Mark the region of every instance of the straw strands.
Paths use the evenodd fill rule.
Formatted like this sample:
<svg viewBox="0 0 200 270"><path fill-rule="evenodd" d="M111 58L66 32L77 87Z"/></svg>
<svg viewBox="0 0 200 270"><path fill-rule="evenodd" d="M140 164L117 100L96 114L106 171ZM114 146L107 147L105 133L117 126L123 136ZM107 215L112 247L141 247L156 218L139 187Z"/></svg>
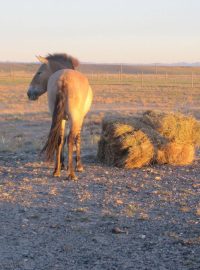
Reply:
<svg viewBox="0 0 200 270"><path fill-rule="evenodd" d="M191 164L195 156L195 146L200 146L200 125L198 121L191 116L187 116L177 113L164 113L152 111L148 111L139 117L125 117L121 116L106 118L103 119L102 126L102 132L98 147L98 153L97 155L100 161L108 165L126 168L128 169L137 168L153 163L177 165L184 165Z"/></svg>
<svg viewBox="0 0 200 270"><path fill-rule="evenodd" d="M152 111L148 111L143 114L142 121L144 122L158 132L164 137L168 139L171 141L176 142L182 144L186 144L199 145L200 143L200 124L194 117L190 116L186 116L180 113L167 113Z"/></svg>
<svg viewBox="0 0 200 270"><path fill-rule="evenodd" d="M189 144L190 145L184 144L179 144L175 142L171 142L166 145L160 148L157 152L156 160L158 164L162 164L181 165L188 165L192 163L194 159L195 155L195 150L194 146Z"/></svg>

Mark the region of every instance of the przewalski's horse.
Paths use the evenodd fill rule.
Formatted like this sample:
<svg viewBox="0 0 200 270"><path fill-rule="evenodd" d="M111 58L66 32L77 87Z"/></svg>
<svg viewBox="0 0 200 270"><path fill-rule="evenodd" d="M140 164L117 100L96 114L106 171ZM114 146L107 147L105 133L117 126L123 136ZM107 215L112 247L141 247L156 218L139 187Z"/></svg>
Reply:
<svg viewBox="0 0 200 270"><path fill-rule="evenodd" d="M52 118L52 122L47 141L42 151L46 154L47 160L51 160L56 152L55 169L53 175L56 176L60 176L61 167L63 166L63 160L62 149L64 145L65 135L64 137L66 120L68 120L70 129L67 142L68 142L68 178L73 180L77 179L74 172L73 161L73 151L74 143L76 146L76 171L83 171L80 154L80 148L81 138L80 133L84 118L90 108L92 100L92 91L87 78L82 74L74 69L79 65L78 60L65 54L54 54L46 57L37 57L42 64L34 76L30 84L27 94L30 100L35 100L47 91L49 108Z"/></svg>

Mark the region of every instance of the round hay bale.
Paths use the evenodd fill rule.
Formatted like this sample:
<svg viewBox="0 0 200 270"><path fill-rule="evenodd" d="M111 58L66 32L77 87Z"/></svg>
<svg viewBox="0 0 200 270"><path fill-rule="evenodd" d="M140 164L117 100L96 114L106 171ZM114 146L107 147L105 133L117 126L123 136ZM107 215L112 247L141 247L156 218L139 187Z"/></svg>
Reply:
<svg viewBox="0 0 200 270"><path fill-rule="evenodd" d="M195 153L194 145L200 145L200 123L191 117L186 117L180 114L168 113L169 114L150 111L148 111L140 117L130 117L118 116L110 118L103 118L101 138L98 145L98 152L97 156L101 162L111 166L115 166L129 169L134 168L138 168L156 162L159 164L184 165L191 164L194 159Z"/></svg>
<svg viewBox="0 0 200 270"><path fill-rule="evenodd" d="M146 165L150 164L153 159L154 155L154 149L153 145L146 134L139 130L125 136L119 145L121 151L121 155L116 159L115 164L115 165L119 167L123 167L129 169L136 168L140 168Z"/></svg>
<svg viewBox="0 0 200 270"><path fill-rule="evenodd" d="M143 122L150 126L158 132L165 138L166 138L170 141L172 141L181 144L187 144L200 145L200 137L199 133L200 129L200 125L199 123L194 117L190 116L186 116L180 113L166 113L154 111L148 111L143 114L142 119Z"/></svg>
<svg viewBox="0 0 200 270"><path fill-rule="evenodd" d="M97 155L98 159L108 165L127 168L139 168L150 163L154 156L154 148L152 143L148 136L139 128L142 124L144 126L145 124L140 123L138 119L134 118L125 118L127 119L116 117L112 118L103 120L101 138L98 145L98 153ZM127 123L133 124L131 125Z"/></svg>
<svg viewBox="0 0 200 270"><path fill-rule="evenodd" d="M114 160L115 162L116 151L112 144L113 143L110 143L106 140L103 138L101 138L98 144L98 148L97 157L100 161L110 166L115 164Z"/></svg>
<svg viewBox="0 0 200 270"><path fill-rule="evenodd" d="M198 121L196 121L196 124L193 129L193 135L192 135L194 143L195 146L200 147L200 122Z"/></svg>
<svg viewBox="0 0 200 270"><path fill-rule="evenodd" d="M102 127L102 133L103 137L107 140L111 140L114 138L116 138L128 132L129 132L133 131L133 127L127 124L122 122L119 118L113 118L107 119L107 118L103 120Z"/></svg>
<svg viewBox="0 0 200 270"><path fill-rule="evenodd" d="M128 117L120 116L122 117L116 116L111 117L109 118L105 117L103 120L102 127L102 136L105 140L109 141L113 141L113 139L117 138L125 134L131 133L131 132L140 130L141 131L146 134L155 145L158 145L165 144L168 140L162 136L155 130L150 126L143 122L141 117Z"/></svg>
<svg viewBox="0 0 200 270"><path fill-rule="evenodd" d="M157 150L157 153L156 160L158 164L162 164L179 165L188 165L192 163L194 159L195 155L195 149L193 145L181 144L175 142L171 142L169 143Z"/></svg>
<svg viewBox="0 0 200 270"><path fill-rule="evenodd" d="M106 145L105 147L106 143L105 140L104 140L101 138L98 143L98 147L97 158L101 161L103 161L105 157L105 149Z"/></svg>

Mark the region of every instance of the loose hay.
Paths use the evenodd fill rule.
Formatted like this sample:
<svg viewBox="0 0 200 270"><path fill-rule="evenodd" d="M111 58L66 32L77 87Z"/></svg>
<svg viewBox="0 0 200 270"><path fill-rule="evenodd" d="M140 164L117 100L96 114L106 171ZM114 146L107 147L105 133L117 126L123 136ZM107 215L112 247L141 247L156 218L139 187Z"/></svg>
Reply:
<svg viewBox="0 0 200 270"><path fill-rule="evenodd" d="M198 121L196 121L196 124L193 128L193 132L192 136L193 138L193 142L194 146L200 147L200 122Z"/></svg>
<svg viewBox="0 0 200 270"><path fill-rule="evenodd" d="M176 142L180 144L196 145L196 146L200 145L200 125L199 123L194 117L190 116L186 116L180 113L167 113L152 111L148 111L143 114L142 121L153 128L155 130L159 132L162 136L166 138L170 141Z"/></svg>
<svg viewBox="0 0 200 270"><path fill-rule="evenodd" d="M195 155L195 149L193 145L188 145L180 144L173 142L171 142L166 145L162 147L157 151L157 155L156 160L158 164L162 164L179 165L188 165L192 163L194 159Z"/></svg>
<svg viewBox="0 0 200 270"><path fill-rule="evenodd" d="M200 125L198 121L191 116L187 116L177 113L163 113L151 111L147 111L140 117L120 117L104 118L102 124L102 131L101 138L98 145L98 155L99 160L108 165L126 168L139 168L148 164L157 162L159 164L184 165L191 164L195 156L195 146L200 145Z"/></svg>

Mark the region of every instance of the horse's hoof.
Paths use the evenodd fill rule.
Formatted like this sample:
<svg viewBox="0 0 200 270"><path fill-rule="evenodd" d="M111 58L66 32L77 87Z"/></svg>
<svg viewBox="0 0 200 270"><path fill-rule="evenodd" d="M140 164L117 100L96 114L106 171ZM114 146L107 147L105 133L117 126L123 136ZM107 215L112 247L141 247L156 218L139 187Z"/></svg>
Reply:
<svg viewBox="0 0 200 270"><path fill-rule="evenodd" d="M74 173L70 173L67 177L68 180L77 181L78 179Z"/></svg>
<svg viewBox="0 0 200 270"><path fill-rule="evenodd" d="M60 177L60 175L61 175L59 171L54 171L53 174L54 177Z"/></svg>
<svg viewBox="0 0 200 270"><path fill-rule="evenodd" d="M76 167L76 171L79 172L83 172L84 170L83 166L81 165L77 166Z"/></svg>

